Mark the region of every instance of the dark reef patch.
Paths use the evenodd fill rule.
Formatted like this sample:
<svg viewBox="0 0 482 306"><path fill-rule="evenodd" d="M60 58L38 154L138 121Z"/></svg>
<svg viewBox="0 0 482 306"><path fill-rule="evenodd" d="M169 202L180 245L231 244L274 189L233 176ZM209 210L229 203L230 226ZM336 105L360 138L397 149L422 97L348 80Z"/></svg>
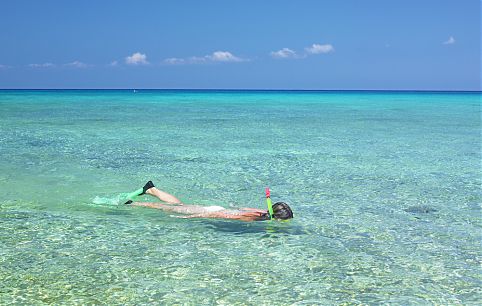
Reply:
<svg viewBox="0 0 482 306"><path fill-rule="evenodd" d="M438 210L432 207L426 205L422 205L420 206L412 206L405 209L403 210L406 212L417 214L425 214L437 212Z"/></svg>

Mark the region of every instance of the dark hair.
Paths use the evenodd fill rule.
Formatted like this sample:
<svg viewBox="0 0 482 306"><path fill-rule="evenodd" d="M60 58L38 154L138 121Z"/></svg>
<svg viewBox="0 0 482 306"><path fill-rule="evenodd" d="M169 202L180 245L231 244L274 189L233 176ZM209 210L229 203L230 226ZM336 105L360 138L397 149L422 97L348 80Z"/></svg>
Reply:
<svg viewBox="0 0 482 306"><path fill-rule="evenodd" d="M284 220L288 219L293 218L293 213L291 209L287 203L282 202L278 202L273 205L273 217L276 219L280 219Z"/></svg>
<svg viewBox="0 0 482 306"><path fill-rule="evenodd" d="M293 218L293 213L289 205L283 202L278 202L273 205L273 218L276 219L286 220L287 219ZM262 215L255 220L258 221L270 220L270 217L268 212L261 214Z"/></svg>

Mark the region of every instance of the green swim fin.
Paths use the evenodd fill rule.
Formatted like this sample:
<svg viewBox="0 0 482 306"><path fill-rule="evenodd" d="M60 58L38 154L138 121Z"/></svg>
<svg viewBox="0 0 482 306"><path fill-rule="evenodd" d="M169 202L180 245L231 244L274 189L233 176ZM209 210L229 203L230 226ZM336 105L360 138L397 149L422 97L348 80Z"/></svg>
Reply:
<svg viewBox="0 0 482 306"><path fill-rule="evenodd" d="M131 204L133 199L134 198L140 195L141 195L145 194L147 190L153 187L155 187L152 181L148 181L144 186L143 188L140 188L130 193L126 193L125 197L127 200L128 201L123 204Z"/></svg>

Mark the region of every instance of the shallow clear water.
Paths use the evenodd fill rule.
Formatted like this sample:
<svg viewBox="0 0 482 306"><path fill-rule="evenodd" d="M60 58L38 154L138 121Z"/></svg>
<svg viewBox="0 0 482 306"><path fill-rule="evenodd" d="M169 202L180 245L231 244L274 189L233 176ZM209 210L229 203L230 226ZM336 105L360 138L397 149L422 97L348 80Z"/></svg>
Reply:
<svg viewBox="0 0 482 306"><path fill-rule="evenodd" d="M481 95L473 93L276 92L114 91L0 91L0 303L73 304L223 304L227 305L320 304L476 304L481 298ZM271 186L273 200L290 202L296 218L291 221L247 223L217 220L182 220L156 210L111 204L96 205L94 199L114 199L117 194L140 188L148 179L188 203L264 208L264 186Z"/></svg>

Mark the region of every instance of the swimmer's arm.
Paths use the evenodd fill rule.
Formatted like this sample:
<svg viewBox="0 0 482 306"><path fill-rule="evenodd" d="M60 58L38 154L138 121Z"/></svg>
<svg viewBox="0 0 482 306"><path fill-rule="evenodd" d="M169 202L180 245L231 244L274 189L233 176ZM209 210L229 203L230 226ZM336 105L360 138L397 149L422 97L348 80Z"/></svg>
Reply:
<svg viewBox="0 0 482 306"><path fill-rule="evenodd" d="M258 214L246 213L248 214L231 215L220 212L208 212L210 213L205 213L195 214L184 216L180 216L177 218L186 218L184 219L193 218L211 218L228 219L246 221L255 221L255 219L259 216Z"/></svg>
<svg viewBox="0 0 482 306"><path fill-rule="evenodd" d="M206 212L208 213L190 214L192 215L182 216L177 216L180 218L214 218L233 219L237 219L234 217L239 217L235 215L227 215L222 213L214 212Z"/></svg>
<svg viewBox="0 0 482 306"><path fill-rule="evenodd" d="M240 208L240 210L245 211L249 211L256 212L265 213L266 211L267 210L263 210L255 208L250 208L246 207L248 208Z"/></svg>

